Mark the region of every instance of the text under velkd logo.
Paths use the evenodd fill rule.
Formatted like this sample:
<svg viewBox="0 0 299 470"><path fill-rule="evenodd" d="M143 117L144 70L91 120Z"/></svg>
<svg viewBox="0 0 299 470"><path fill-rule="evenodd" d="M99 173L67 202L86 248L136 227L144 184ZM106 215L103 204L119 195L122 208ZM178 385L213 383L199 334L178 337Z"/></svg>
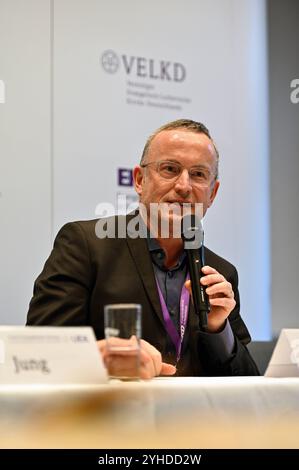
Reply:
<svg viewBox="0 0 299 470"><path fill-rule="evenodd" d="M119 67L119 60L117 54L112 50L107 50L103 52L101 59L101 63L104 70L108 73L112 74L116 73Z"/></svg>

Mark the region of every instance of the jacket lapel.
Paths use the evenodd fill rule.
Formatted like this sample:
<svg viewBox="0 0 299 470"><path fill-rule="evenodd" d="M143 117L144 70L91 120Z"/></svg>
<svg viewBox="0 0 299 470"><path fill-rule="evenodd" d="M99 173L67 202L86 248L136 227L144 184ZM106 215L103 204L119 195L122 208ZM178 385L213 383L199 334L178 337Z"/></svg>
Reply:
<svg viewBox="0 0 299 470"><path fill-rule="evenodd" d="M146 238L136 237L138 238L132 238L128 229L126 238L130 253L136 266L136 269L142 281L145 290L152 305L153 309L157 315L164 326L164 321L157 289L155 276L149 251ZM139 217L138 213L133 213L135 214L130 213L127 217L127 225L131 219L132 220L134 216Z"/></svg>

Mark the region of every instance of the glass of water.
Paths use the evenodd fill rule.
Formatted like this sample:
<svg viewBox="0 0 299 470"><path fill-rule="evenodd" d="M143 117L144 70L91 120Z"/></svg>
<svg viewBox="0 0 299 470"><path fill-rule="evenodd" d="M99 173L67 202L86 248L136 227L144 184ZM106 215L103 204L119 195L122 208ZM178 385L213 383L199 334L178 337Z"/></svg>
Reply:
<svg viewBox="0 0 299 470"><path fill-rule="evenodd" d="M140 304L135 304L123 303L121 304L109 304L104 307L104 320L105 336L107 343L108 354L105 362L108 369L109 376L112 378L118 378L124 380L137 380L140 376L140 350L141 328L141 316L142 308Z"/></svg>

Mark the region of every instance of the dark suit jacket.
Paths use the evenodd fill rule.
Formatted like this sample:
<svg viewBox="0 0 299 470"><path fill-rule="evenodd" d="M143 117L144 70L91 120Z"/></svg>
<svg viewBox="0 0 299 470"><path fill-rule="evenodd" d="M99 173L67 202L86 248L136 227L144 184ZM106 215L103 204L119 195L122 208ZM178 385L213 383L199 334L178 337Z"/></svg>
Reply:
<svg viewBox="0 0 299 470"><path fill-rule="evenodd" d="M52 252L34 286L34 294L30 304L27 320L27 325L50 325L79 326L88 325L92 326L98 339L104 338L104 305L112 303L138 303L142 305L142 337L157 348L161 352L164 362L175 362L175 358L167 351L166 344L167 334L165 328L151 259L145 238L112 238L99 239L95 232L97 220L67 223L57 235ZM250 340L250 335L239 313L238 277L235 267L206 248L206 263L219 271L232 284L237 305L228 318L235 337L235 348L229 361L217 356L213 343L218 335L212 335L213 342L209 341L210 335L199 331L197 318L190 301L187 331L184 338L183 351L178 366L177 375L257 375L258 371L245 346Z"/></svg>

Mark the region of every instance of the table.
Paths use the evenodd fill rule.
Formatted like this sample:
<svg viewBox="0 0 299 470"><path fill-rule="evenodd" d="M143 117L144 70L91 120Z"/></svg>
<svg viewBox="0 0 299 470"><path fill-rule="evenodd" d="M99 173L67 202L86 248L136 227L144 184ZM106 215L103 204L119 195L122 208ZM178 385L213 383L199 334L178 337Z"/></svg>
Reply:
<svg viewBox="0 0 299 470"><path fill-rule="evenodd" d="M129 382L113 381L105 385L70 385L66 386L34 385L0 385L0 448L96 448L100 449L127 448L192 448L196 449L263 448L299 448L299 378L231 377L215 377L181 378L159 378L149 381Z"/></svg>

